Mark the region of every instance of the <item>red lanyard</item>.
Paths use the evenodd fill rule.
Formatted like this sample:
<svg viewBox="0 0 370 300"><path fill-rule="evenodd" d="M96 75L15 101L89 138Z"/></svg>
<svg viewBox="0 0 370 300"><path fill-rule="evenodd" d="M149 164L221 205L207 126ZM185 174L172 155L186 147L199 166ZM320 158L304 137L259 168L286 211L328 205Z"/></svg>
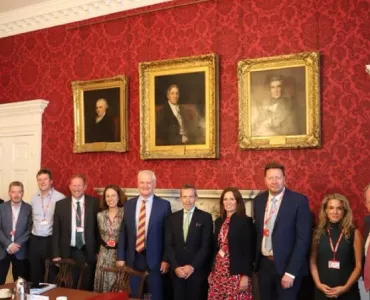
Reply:
<svg viewBox="0 0 370 300"><path fill-rule="evenodd" d="M333 253L333 260L335 260L335 258L339 245L344 233L344 231L342 230L340 235L335 246L335 248L334 248L332 239L330 235L330 231L328 227L327 231L329 239L330 246Z"/></svg>
<svg viewBox="0 0 370 300"><path fill-rule="evenodd" d="M16 226L19 215L20 205L18 208L18 213L17 217L15 217L16 213L15 212L13 204L12 207L12 213L13 227L14 231L16 230Z"/></svg>
<svg viewBox="0 0 370 300"><path fill-rule="evenodd" d="M111 239L113 235L113 223L110 219L108 213L107 215L107 219L106 223L109 234L109 238ZM114 220L117 216L117 215L112 219Z"/></svg>
<svg viewBox="0 0 370 300"><path fill-rule="evenodd" d="M50 194L49 197L49 198L46 208L44 206L44 197L41 196L41 195L40 193L41 202L42 209L43 213L43 219L44 221L46 217L46 213L49 207L50 203L53 193L53 189L52 189Z"/></svg>
<svg viewBox="0 0 370 300"><path fill-rule="evenodd" d="M81 226L79 227L84 227L83 222L80 220L83 220L84 213L85 207L85 202L81 208L81 216L78 215L77 210L77 209L73 203L72 202L72 206L76 214L77 219L80 221L81 221Z"/></svg>
<svg viewBox="0 0 370 300"><path fill-rule="evenodd" d="M280 200L276 199L276 202L274 210L270 209L270 212L268 216L267 217L268 211L268 202L269 204L268 200L266 203L265 210L265 217L264 226L267 227L267 225L272 215L275 214L275 213L278 209L278 201ZM281 196L281 200L283 197L285 192L285 190ZM272 206L272 205L272 197L270 202L271 204L270 206Z"/></svg>

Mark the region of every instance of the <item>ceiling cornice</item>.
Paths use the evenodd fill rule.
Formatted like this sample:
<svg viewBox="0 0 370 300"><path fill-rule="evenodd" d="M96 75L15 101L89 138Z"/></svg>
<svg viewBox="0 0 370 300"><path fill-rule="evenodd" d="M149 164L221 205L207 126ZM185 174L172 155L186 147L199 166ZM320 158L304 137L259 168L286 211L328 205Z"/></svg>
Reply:
<svg viewBox="0 0 370 300"><path fill-rule="evenodd" d="M0 14L0 38L37 30L88 19L123 11L164 2L172 0L78 0L50 0L42 3L31 5L5 12Z"/></svg>

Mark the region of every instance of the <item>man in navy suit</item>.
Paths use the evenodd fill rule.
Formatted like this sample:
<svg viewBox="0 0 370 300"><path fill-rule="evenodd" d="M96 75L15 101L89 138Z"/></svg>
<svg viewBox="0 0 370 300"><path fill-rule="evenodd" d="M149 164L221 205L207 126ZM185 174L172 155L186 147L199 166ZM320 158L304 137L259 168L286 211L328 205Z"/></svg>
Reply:
<svg viewBox="0 0 370 300"><path fill-rule="evenodd" d="M152 300L163 300L163 289L162 274L166 273L169 266L165 250L165 225L167 217L171 212L170 203L163 199L154 195L154 189L156 185L156 178L154 172L147 170L139 171L138 178L138 182L139 196L133 198L127 201L124 206L125 215L119 239L117 265L119 266L126 265L140 271L148 270L147 286L148 292L152 294ZM133 279L131 283L132 293L131 297L140 297L136 294L138 281Z"/></svg>
<svg viewBox="0 0 370 300"><path fill-rule="evenodd" d="M260 300L292 300L296 299L301 285L302 277L308 274L308 251L310 246L312 217L310 211L307 198L303 195L290 190L285 187L285 170L284 166L277 163L270 163L265 166L265 181L268 191L262 193L255 198L254 203L254 214L257 233L256 256L256 270L258 273Z"/></svg>
<svg viewBox="0 0 370 300"><path fill-rule="evenodd" d="M12 265L13 280L16 280L19 276L27 280L28 278L28 242L32 226L32 210L30 205L22 200L24 192L24 188L22 183L18 181L10 182L9 189L9 194L10 200L0 206L0 284L5 284L7 274L11 261Z"/></svg>
<svg viewBox="0 0 370 300"><path fill-rule="evenodd" d="M209 271L212 237L213 227L212 216L208 213L201 210L195 207L195 203L198 198L196 188L191 185L185 185L180 192L180 199L183 205L184 209L176 212L170 216L166 227L167 247L168 258L172 269L171 274L171 278L173 283L174 299L179 300L207 300L207 279Z"/></svg>

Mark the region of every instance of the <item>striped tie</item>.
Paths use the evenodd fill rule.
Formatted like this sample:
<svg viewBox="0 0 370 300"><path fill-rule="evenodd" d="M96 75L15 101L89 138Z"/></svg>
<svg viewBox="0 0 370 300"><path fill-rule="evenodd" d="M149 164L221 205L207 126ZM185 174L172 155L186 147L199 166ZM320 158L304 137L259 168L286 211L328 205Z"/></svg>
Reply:
<svg viewBox="0 0 370 300"><path fill-rule="evenodd" d="M139 252L143 251L145 248L145 239L146 219L146 200L143 199L142 202L140 210L139 217L137 232L136 247L136 251Z"/></svg>

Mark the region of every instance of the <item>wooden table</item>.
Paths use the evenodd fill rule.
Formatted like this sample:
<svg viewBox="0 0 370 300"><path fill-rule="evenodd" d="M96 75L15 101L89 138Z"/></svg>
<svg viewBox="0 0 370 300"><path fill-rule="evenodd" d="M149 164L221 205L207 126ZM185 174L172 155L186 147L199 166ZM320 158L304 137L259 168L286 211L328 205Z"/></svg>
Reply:
<svg viewBox="0 0 370 300"><path fill-rule="evenodd" d="M67 296L69 300L87 300L95 296L99 295L99 293L91 292L82 290L72 289L58 287L54 289L53 289L42 294L41 295L45 296L49 296L49 300L54 300L59 296ZM4 285L0 285L0 289L3 288L12 288L14 287L14 283L9 283ZM130 300L139 300L141 299L130 298Z"/></svg>

